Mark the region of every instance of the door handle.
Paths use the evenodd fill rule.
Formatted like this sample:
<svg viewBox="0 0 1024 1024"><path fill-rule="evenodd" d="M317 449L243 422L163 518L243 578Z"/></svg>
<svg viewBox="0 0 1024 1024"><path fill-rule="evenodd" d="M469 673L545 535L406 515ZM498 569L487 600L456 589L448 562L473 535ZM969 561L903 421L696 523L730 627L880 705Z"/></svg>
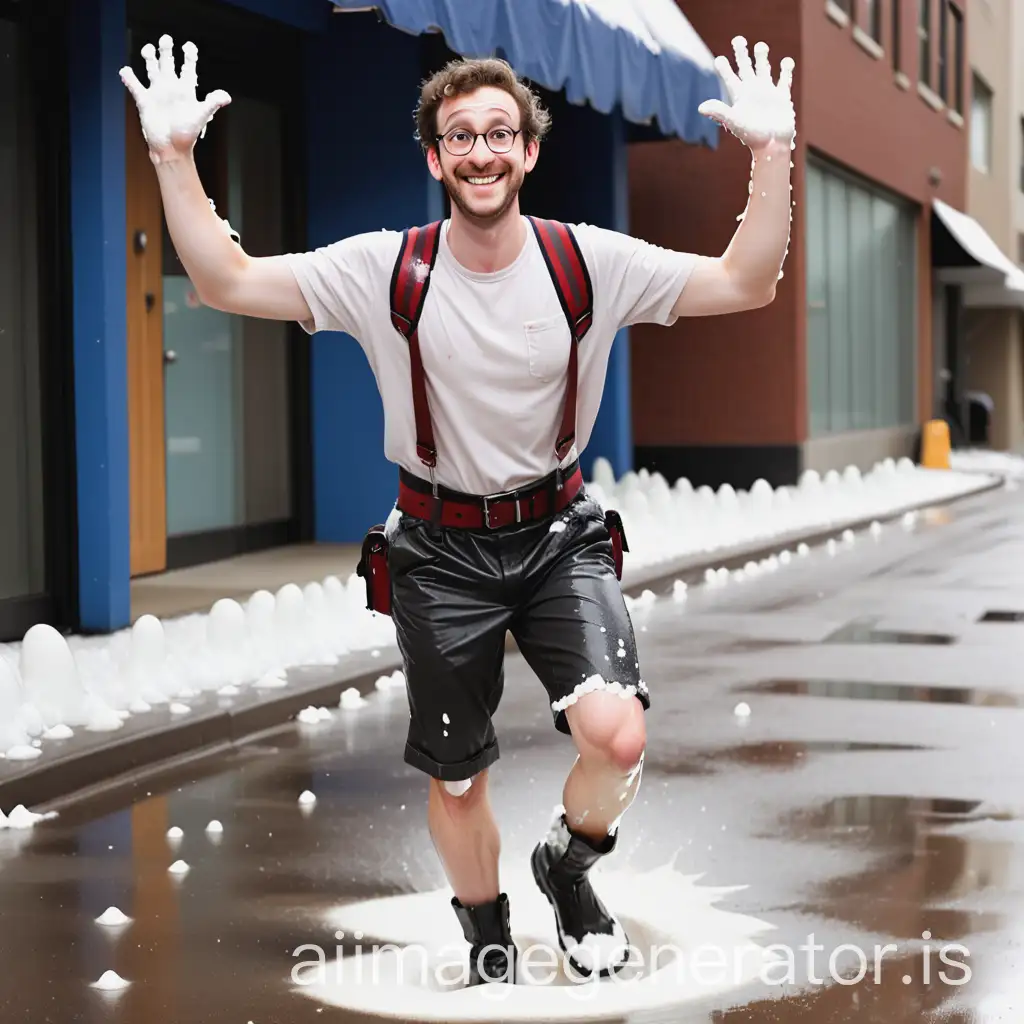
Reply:
<svg viewBox="0 0 1024 1024"><path fill-rule="evenodd" d="M177 360L177 353L173 350L165 350L163 354L164 364L174 364Z"/></svg>
<svg viewBox="0 0 1024 1024"><path fill-rule="evenodd" d="M145 295L145 306L147 312L151 312L155 305L155 294L151 292L147 292Z"/></svg>

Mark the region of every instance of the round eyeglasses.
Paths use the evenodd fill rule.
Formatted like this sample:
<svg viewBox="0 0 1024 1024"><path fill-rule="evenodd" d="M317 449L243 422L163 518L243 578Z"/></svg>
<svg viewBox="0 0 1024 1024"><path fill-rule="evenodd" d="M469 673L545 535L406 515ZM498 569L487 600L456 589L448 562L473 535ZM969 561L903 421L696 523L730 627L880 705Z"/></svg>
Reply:
<svg viewBox="0 0 1024 1024"><path fill-rule="evenodd" d="M436 141L441 142L450 155L460 157L465 156L472 152L478 138L484 138L487 147L495 154L504 154L510 152L520 131L507 126L496 126L483 133L474 133L462 128L456 128L443 135L436 136Z"/></svg>

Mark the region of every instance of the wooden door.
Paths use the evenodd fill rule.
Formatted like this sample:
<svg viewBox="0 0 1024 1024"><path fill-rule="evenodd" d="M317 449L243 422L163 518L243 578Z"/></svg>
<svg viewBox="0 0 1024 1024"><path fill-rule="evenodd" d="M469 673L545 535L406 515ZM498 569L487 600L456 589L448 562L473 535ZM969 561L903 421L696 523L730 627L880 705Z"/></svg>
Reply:
<svg viewBox="0 0 1024 1024"><path fill-rule="evenodd" d="M132 576L163 571L166 567L166 450L165 439L162 266L163 233L162 206L157 178L142 133L134 101L126 94L127 327L128 401L130 476L130 555Z"/></svg>

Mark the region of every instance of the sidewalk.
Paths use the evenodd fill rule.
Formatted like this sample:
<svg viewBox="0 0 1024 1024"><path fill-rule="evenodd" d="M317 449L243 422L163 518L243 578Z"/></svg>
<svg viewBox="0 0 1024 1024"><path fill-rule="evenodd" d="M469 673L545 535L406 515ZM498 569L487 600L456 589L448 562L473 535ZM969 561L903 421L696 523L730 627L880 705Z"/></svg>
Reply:
<svg viewBox="0 0 1024 1024"><path fill-rule="evenodd" d="M141 627L108 638L70 639L83 687L104 698L109 705L92 725L113 732L75 728L67 739L36 735L31 752L22 745L0 761L0 828L3 809L60 804L114 780L160 770L170 762L215 754L268 730L287 727L304 708L357 707L360 699L379 691L382 699L403 686L391 620L365 612L362 580L332 578L252 597L246 609L224 602L209 613L165 621L158 642ZM933 472L889 465L861 479L859 473L829 474L824 482L811 473L794 489L753 488L750 495L737 495L730 489L689 491L684 483L671 492L660 478L629 476L616 483L596 472L592 490L623 513L632 553L627 556L622 587L631 601L671 590L677 580L696 587L713 571L721 574L807 545L811 547L911 512L1004 487L1002 476ZM310 574L322 571L313 548L297 554ZM0 719L4 718L4 657L0 647ZM224 592L242 593L221 572ZM206 566L208 580L217 580L220 569ZM165 587L165 596L181 583L180 577ZM328 551L333 567L342 552ZM273 585L272 574L260 577L265 585ZM122 722L110 721L112 706ZM6 650L7 666L16 648Z"/></svg>

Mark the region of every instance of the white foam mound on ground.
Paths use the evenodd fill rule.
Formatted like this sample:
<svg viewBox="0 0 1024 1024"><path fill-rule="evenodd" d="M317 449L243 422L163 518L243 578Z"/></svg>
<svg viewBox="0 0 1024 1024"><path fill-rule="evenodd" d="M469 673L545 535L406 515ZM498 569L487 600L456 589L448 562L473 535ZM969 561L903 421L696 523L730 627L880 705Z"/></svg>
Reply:
<svg viewBox="0 0 1024 1024"><path fill-rule="evenodd" d="M31 628L21 645L0 645L0 753L11 759L34 757L32 740L40 739L44 749L68 728L98 732L119 730L125 719L135 714L187 713L190 699L206 692L227 700L246 689L271 689L291 668L333 664L350 652L395 652L393 620L366 611L365 582L353 573L345 583L333 575L302 587L288 583L274 594L260 589L243 605L231 599L218 599L209 612L162 621L147 614L130 628L105 637L64 637L45 624ZM806 472L796 487L774 489L761 479L747 493L725 485L716 492L681 479L671 488L660 474L628 472L617 481L607 460L597 459L589 489L596 501L621 513L630 547L625 563L627 572L643 571L670 560L838 526L851 521L891 517L909 507L943 501L985 486L988 479L977 474L923 470L905 460L885 460L864 476L853 466L841 474ZM353 709L361 706L350 693L339 706ZM649 592L638 601L654 600Z"/></svg>
<svg viewBox="0 0 1024 1024"><path fill-rule="evenodd" d="M833 528L852 522L891 517L911 507L946 501L980 489L990 482L976 475L924 469L905 459L886 459L864 474L851 465L842 474L832 469L823 476L812 470L805 471L796 486L773 488L764 479L756 481L749 491L737 491L727 483L715 491L705 485L695 490L687 479L680 479L672 488L659 473L628 473L616 482L609 464L601 458L595 462L593 483L587 489L604 508L614 508L621 514L630 550L624 563L628 571L653 566L662 561L769 541L775 538Z"/></svg>
<svg viewBox="0 0 1024 1024"><path fill-rule="evenodd" d="M989 474L1017 480L1024 480L1024 457L1015 453L978 449L953 450L950 454L951 469L959 473L978 473Z"/></svg>
<svg viewBox="0 0 1024 1024"><path fill-rule="evenodd" d="M150 615L140 617L133 627L104 637L65 637L47 625L37 625L28 632L21 644L0 645L0 752L12 760L40 754L30 741L67 739L69 726L95 732L119 730L128 717L155 712L182 716L190 710L188 700L204 692L233 697L247 688L259 690L286 686L287 668L335 664L347 654L395 646L392 619L365 610L365 582L353 574L347 584L333 576L301 588L290 583L275 594L258 590L244 606L231 599L219 599L208 614L195 614L163 621Z"/></svg>
<svg viewBox="0 0 1024 1024"><path fill-rule="evenodd" d="M451 907L449 890L388 897L345 906L328 914L330 935L342 930L349 948L341 959L331 950L298 952L292 976L296 991L322 1004L377 1016L434 1021L577 1021L628 1016L642 1011L663 1010L727 993L766 976L775 955L754 939L774 928L762 920L720 909L716 904L734 888L700 887L697 876L685 876L667 866L651 872L594 871L594 883L609 908L620 917L629 938L632 965L616 976L603 979L571 977L572 970L558 946L551 909L526 872L503 871L503 886L510 895L512 931L520 956L517 984L464 988L469 951Z"/></svg>

